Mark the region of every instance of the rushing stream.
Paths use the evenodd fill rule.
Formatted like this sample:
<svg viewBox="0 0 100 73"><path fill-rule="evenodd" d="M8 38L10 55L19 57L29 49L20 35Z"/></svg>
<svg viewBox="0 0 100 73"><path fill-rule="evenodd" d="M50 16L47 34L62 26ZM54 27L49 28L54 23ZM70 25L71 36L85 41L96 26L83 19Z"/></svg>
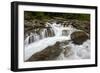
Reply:
<svg viewBox="0 0 100 73"><path fill-rule="evenodd" d="M44 29L46 28L40 30L37 34L36 32L31 32L29 36L28 34L24 41L25 49L25 56L24 60L28 60L34 53L41 51L47 47L50 46L54 45L56 42L60 41L60 42L64 41L71 40L71 37L70 36L72 32L77 31L82 31L77 29L76 29L71 26L72 25L66 26L64 26L60 24L56 24L54 21L54 23L50 24L52 23L46 23L46 26L51 28ZM70 50L68 54L66 56L63 51L58 58L57 59L57 60L70 59L86 59L90 58L90 40L85 41L82 45L76 45L74 44L70 41L68 45L66 45L70 47Z"/></svg>

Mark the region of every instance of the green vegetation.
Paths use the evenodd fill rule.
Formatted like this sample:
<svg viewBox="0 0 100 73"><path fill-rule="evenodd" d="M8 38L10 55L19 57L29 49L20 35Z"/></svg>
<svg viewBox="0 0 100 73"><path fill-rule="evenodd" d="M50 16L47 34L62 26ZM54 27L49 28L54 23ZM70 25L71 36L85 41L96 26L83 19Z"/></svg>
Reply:
<svg viewBox="0 0 100 73"><path fill-rule="evenodd" d="M24 13L25 17L24 15L25 20L40 19L38 20L47 19L51 19L55 17L57 17L67 19L73 19L82 20L86 20L90 21L90 14L84 14L70 13L60 13L46 12L37 12L25 11Z"/></svg>

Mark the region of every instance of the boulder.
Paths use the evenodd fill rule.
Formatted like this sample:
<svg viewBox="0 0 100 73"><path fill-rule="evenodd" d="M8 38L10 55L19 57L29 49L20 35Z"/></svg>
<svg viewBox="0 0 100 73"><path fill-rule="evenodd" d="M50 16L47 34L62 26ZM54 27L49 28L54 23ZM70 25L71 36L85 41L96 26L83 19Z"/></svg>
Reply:
<svg viewBox="0 0 100 73"><path fill-rule="evenodd" d="M75 31L77 32L73 32L71 35L71 40L72 40L74 44L78 44L79 45L83 44L83 42L84 42L88 39L90 38L88 36L85 32L81 31Z"/></svg>
<svg viewBox="0 0 100 73"><path fill-rule="evenodd" d="M41 61L50 60L54 60L59 56L62 51L62 49L60 47L60 42L56 42L56 44L52 46L49 46L43 50L34 54L27 60L28 62L33 61Z"/></svg>

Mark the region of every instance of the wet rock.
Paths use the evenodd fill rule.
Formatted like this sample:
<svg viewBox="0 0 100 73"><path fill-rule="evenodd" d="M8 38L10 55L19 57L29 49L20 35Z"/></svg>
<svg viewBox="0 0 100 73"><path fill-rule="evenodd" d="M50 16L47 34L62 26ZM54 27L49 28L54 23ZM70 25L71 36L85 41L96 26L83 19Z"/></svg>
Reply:
<svg viewBox="0 0 100 73"><path fill-rule="evenodd" d="M56 20L56 24L62 24L64 22L61 20Z"/></svg>
<svg viewBox="0 0 100 73"><path fill-rule="evenodd" d="M76 20L72 20L70 21L72 26L76 28L84 31L88 33L89 35L90 33L90 22L88 21L82 21Z"/></svg>
<svg viewBox="0 0 100 73"><path fill-rule="evenodd" d="M79 45L84 43L82 42L84 42L89 38L87 34L85 32L81 31L76 31L77 32L73 32L71 35L71 40L72 40L74 44L78 44Z"/></svg>
<svg viewBox="0 0 100 73"><path fill-rule="evenodd" d="M45 33L45 37L53 37L55 35L53 29L51 28L47 28Z"/></svg>
<svg viewBox="0 0 100 73"><path fill-rule="evenodd" d="M68 20L63 22L63 26L66 27L70 24L70 21Z"/></svg>
<svg viewBox="0 0 100 73"><path fill-rule="evenodd" d="M64 48L69 44L70 40L65 40L67 41L62 41L60 45L62 49L63 48Z"/></svg>
<svg viewBox="0 0 100 73"><path fill-rule="evenodd" d="M52 46L50 46L41 51L34 54L26 61L39 61L50 60L54 60L59 56L62 51L62 49L60 47L60 42L56 42L56 44Z"/></svg>
<svg viewBox="0 0 100 73"><path fill-rule="evenodd" d="M36 20L32 20L32 22L34 26L34 27L38 28L36 27L42 28L40 27L45 27L45 24L46 22L42 20L40 20L34 19Z"/></svg>
<svg viewBox="0 0 100 73"><path fill-rule="evenodd" d="M63 36L68 36L68 30L63 30L62 33Z"/></svg>
<svg viewBox="0 0 100 73"><path fill-rule="evenodd" d="M68 46L64 48L64 56L67 57L73 54L72 48Z"/></svg>

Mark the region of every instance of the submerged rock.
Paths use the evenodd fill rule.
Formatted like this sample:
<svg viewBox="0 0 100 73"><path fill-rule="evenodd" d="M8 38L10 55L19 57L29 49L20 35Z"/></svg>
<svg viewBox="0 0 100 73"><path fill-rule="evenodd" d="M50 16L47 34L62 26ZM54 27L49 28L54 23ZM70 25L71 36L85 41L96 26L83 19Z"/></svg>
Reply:
<svg viewBox="0 0 100 73"><path fill-rule="evenodd" d="M60 47L60 42L56 42L56 44L52 46L50 46L41 51L34 54L26 61L37 61L50 60L54 60L59 56L62 51L62 49Z"/></svg>
<svg viewBox="0 0 100 73"><path fill-rule="evenodd" d="M63 36L68 36L68 30L63 30L62 33Z"/></svg>
<svg viewBox="0 0 100 73"><path fill-rule="evenodd" d="M71 35L71 40L72 40L74 44L78 44L79 45L84 43L82 42L84 42L89 38L87 34L85 32L81 31L76 31L77 32L73 32Z"/></svg>

